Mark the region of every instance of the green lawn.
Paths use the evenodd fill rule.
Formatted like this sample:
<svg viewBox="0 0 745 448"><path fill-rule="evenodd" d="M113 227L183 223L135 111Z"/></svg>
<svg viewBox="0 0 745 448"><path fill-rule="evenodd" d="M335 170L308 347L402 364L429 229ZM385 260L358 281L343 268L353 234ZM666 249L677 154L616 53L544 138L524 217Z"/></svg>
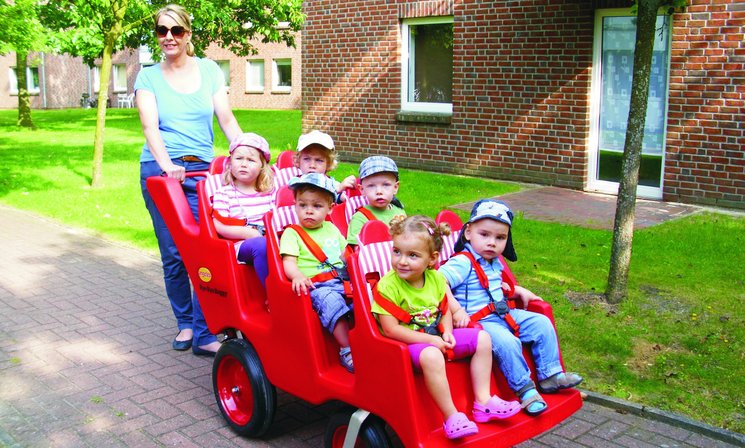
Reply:
<svg viewBox="0 0 745 448"><path fill-rule="evenodd" d="M611 240L610 232L524 219L518 213L513 230L520 261L511 266L521 283L553 303L565 364L586 378L583 388L675 412L738 432L745 432L745 327L743 323L745 292L745 218L711 213L697 215L636 231L628 300L618 306L608 306L597 298L605 287ZM95 110L76 110L32 112L37 131L18 130L15 125L16 111L0 111L0 149L6 173L0 182L0 202L42 214L66 224L89 229L105 237L155 252L157 246L139 190L139 154L144 141L135 109L110 109L107 121L103 189L89 188ZM432 215L450 205L517 190L515 184L402 169L400 196L408 212ZM236 111L242 129L265 135L275 155L281 150L294 148L300 131L300 111ZM341 164L334 174L338 178L357 171L353 165ZM216 153L225 155L227 144L217 129Z"/></svg>

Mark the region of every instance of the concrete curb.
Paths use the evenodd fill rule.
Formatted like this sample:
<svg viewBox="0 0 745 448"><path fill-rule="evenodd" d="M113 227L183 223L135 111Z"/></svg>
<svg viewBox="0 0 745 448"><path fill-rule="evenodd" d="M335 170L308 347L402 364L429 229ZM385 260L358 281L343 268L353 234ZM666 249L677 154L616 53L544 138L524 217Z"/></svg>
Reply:
<svg viewBox="0 0 745 448"><path fill-rule="evenodd" d="M658 409L585 390L580 391L586 395L585 401L597 404L621 412L628 413L652 420L658 421L691 431L718 440L738 446L745 447L745 435L720 428L697 421L681 415L665 411Z"/></svg>

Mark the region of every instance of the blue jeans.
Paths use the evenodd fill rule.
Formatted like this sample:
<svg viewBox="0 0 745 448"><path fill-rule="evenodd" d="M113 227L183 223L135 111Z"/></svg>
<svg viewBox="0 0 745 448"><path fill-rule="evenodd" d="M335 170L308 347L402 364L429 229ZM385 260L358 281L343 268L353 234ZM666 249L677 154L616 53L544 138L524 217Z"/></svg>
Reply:
<svg viewBox="0 0 745 448"><path fill-rule="evenodd" d="M310 290L310 296L313 308L318 315L322 325L329 333L333 333L338 320L349 313L351 309L346 302L343 282L337 278L323 282L315 283L314 288Z"/></svg>
<svg viewBox="0 0 745 448"><path fill-rule="evenodd" d="M195 293L192 293L189 278L181 257L161 215L157 208L146 187L146 178L153 176L160 176L162 172L157 162L141 162L140 182L143 198L147 209L150 214L160 251L164 277L165 289L178 324L178 331L191 328L194 333L193 346L201 346L209 344L217 340L209 331L201 309ZM196 190L196 182L202 178L187 178L182 186L194 217L198 222L198 198ZM209 163L203 162L185 162L178 159L173 159L174 164L184 166L187 171L200 171L209 169Z"/></svg>
<svg viewBox="0 0 745 448"><path fill-rule="evenodd" d="M517 392L531 381L529 368L522 352L522 344L526 343L530 345L532 355L536 366L538 380L540 381L563 371L559 357L558 341L555 330L549 319L544 315L519 309L511 309L510 313L520 327L519 334L519 339L515 337L507 324L504 320L493 314L486 317L479 322L492 338L492 350L494 359L498 364L512 390Z"/></svg>

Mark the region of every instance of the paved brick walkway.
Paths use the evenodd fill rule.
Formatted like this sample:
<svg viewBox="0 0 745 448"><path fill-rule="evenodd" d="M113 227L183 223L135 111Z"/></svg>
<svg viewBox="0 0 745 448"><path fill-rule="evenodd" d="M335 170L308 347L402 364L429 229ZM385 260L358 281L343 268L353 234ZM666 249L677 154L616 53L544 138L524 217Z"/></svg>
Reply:
<svg viewBox="0 0 745 448"><path fill-rule="evenodd" d="M246 440L236 437L225 425L216 407L211 386L211 360L171 350L169 343L177 330L163 291L159 261L156 257L124 246L106 242L85 233L0 205L0 391L0 447L155 447L166 446L193 447L321 447L326 418L339 407L339 402L315 406L280 392L280 406L270 434L262 440ZM598 404L586 403L580 412L554 430L519 446L524 447L719 447L738 446L708 438L694 431L620 412Z"/></svg>

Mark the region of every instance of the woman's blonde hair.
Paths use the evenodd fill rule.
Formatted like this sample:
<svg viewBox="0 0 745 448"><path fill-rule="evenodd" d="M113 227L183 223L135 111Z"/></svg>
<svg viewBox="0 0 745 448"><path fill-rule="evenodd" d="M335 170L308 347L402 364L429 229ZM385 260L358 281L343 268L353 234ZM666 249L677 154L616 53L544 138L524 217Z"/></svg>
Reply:
<svg viewBox="0 0 745 448"><path fill-rule="evenodd" d="M415 215L407 217L401 215L393 218L390 222L390 234L393 237L409 232L423 233L428 242L429 253L440 252L443 245L443 237L451 234L451 227L446 223L437 224L433 219L423 215Z"/></svg>
<svg viewBox="0 0 745 448"><path fill-rule="evenodd" d="M317 149L323 151L326 155L327 163L327 167L326 171L327 173L331 171L336 168L338 164L337 155L336 150L331 150L319 144L312 144L293 154L293 160L295 167L299 167L300 158L300 154L304 151L308 149Z"/></svg>
<svg viewBox="0 0 745 448"><path fill-rule="evenodd" d="M180 26L184 27L187 32L191 32L192 30L190 14L182 6L175 4L169 4L158 10L155 15L155 21L154 26L157 27L161 16L166 15L172 19ZM191 41L187 42L186 51L188 56L195 56L194 46Z"/></svg>
<svg viewBox="0 0 745 448"><path fill-rule="evenodd" d="M274 185L274 175L270 165L263 156L260 158L262 165L258 176L255 182L255 187L256 191L262 193L270 191ZM231 157L227 157L223 171L222 180L224 185L234 185L235 180L230 169L231 165Z"/></svg>

